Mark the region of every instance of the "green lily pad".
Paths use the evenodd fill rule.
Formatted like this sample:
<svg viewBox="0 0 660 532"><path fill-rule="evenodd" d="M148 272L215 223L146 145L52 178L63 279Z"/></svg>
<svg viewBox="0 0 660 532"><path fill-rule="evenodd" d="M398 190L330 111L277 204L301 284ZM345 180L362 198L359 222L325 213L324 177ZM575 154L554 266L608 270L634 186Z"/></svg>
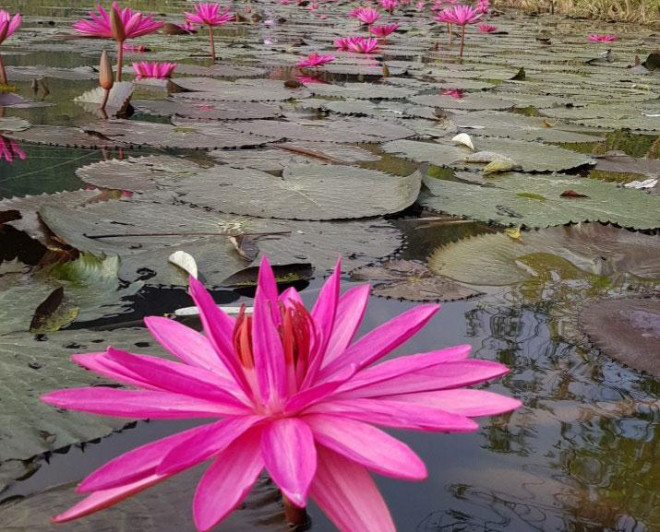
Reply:
<svg viewBox="0 0 660 532"><path fill-rule="evenodd" d="M81 129L76 127L59 126L51 125L34 125L25 131L13 132L6 135L16 140L39 144L77 148L104 148L113 149L122 146L112 140L87 133Z"/></svg>
<svg viewBox="0 0 660 532"><path fill-rule="evenodd" d="M15 117L0 117L0 132L23 131L29 129L31 125L28 121L21 118Z"/></svg>
<svg viewBox="0 0 660 532"><path fill-rule="evenodd" d="M184 89L193 92L185 92L174 94L175 99L202 101L207 100L248 102L269 101L281 101L310 97L310 92L304 88L289 89L280 81L263 79L257 80L238 80L234 82L223 81L202 77L200 78L177 78L177 84Z"/></svg>
<svg viewBox="0 0 660 532"><path fill-rule="evenodd" d="M398 87L368 83L347 83L343 85L319 84L310 84L306 86L312 93L315 96L339 98L349 98L361 100L376 99L403 99L412 96L416 91Z"/></svg>
<svg viewBox="0 0 660 532"><path fill-rule="evenodd" d="M145 112L152 115L161 116L177 116L196 119L215 120L244 120L274 118L280 114L279 108L275 106L251 102L247 103L241 102L211 102L201 103L189 102L167 99L169 100L137 100L132 103L139 112Z"/></svg>

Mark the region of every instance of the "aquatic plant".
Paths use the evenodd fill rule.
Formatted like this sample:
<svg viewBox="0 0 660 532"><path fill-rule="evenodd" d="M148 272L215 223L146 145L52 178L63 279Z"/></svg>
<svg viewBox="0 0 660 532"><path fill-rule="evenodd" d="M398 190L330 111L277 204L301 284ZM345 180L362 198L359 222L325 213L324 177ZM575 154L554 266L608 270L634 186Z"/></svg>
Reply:
<svg viewBox="0 0 660 532"><path fill-rule="evenodd" d="M465 97L464 91L456 89L447 89L442 92L442 95L448 96L455 99L461 99Z"/></svg>
<svg viewBox="0 0 660 532"><path fill-rule="evenodd" d="M335 60L335 56L331 55L320 55L315 52L310 54L305 58L301 58L297 65L297 66L301 68L312 67L317 67L326 64Z"/></svg>
<svg viewBox="0 0 660 532"><path fill-rule="evenodd" d="M360 36L355 36L353 37L339 38L334 41L334 43L338 50L343 51L348 51L356 53L367 54L374 52L378 50L378 42L376 38L367 38Z"/></svg>
<svg viewBox="0 0 660 532"><path fill-rule="evenodd" d="M391 15L398 5L398 0L381 0L380 3L382 8L386 11Z"/></svg>
<svg viewBox="0 0 660 532"><path fill-rule="evenodd" d="M466 26L475 23L481 19L483 14L476 9L470 6L461 5L457 5L446 9L439 13L436 18L436 21L451 24L455 24L461 26L461 40L459 56L463 57L465 37Z"/></svg>
<svg viewBox="0 0 660 532"><path fill-rule="evenodd" d="M154 33L162 27L164 23L153 20L151 15L144 15L140 12L134 11L130 8L122 8L114 1L109 13L99 4L97 8L97 13L89 11L90 20L81 20L73 24L74 29L80 34L89 37L114 39L117 43L117 81L121 81L122 77L124 42L128 39L134 38Z"/></svg>
<svg viewBox="0 0 660 532"><path fill-rule="evenodd" d="M352 12L355 19L356 18L363 24L370 26L380 18L380 13L376 9L370 8L366 8L362 7L357 9Z"/></svg>
<svg viewBox="0 0 660 532"><path fill-rule="evenodd" d="M379 26L372 26L369 32L378 37L385 39L391 34L397 30L399 26L397 22L392 24Z"/></svg>
<svg viewBox="0 0 660 532"><path fill-rule="evenodd" d="M22 16L18 14L11 15L8 11L0 10L0 45L16 31L21 24L22 20ZM2 59L0 55L0 84L5 85L8 83L6 73Z"/></svg>
<svg viewBox="0 0 660 532"><path fill-rule="evenodd" d="M614 34L592 34L588 35L588 41L593 42L612 42L617 40L618 36Z"/></svg>
<svg viewBox="0 0 660 532"><path fill-rule="evenodd" d="M487 14L490 9L490 1L488 0L479 0L477 4L476 10L481 13L483 14Z"/></svg>
<svg viewBox="0 0 660 532"><path fill-rule="evenodd" d="M14 162L14 159L17 158L21 160L25 160L27 158L26 153L22 150L20 146L15 140L4 137L0 135L0 161L4 159L9 163Z"/></svg>
<svg viewBox="0 0 660 532"><path fill-rule="evenodd" d="M498 27L493 25L485 24L479 24L478 27L477 25L478 29L481 33L492 33L497 31Z"/></svg>
<svg viewBox="0 0 660 532"><path fill-rule="evenodd" d="M198 25L206 25L208 28L212 62L216 62L216 54L213 31L213 27L223 25L235 19L234 14L230 13L228 7L224 11L220 11L221 6L217 3L198 3L194 5L195 13L185 13L186 19L190 23Z"/></svg>
<svg viewBox="0 0 660 532"><path fill-rule="evenodd" d="M177 66L177 63L165 62L161 63L157 62L148 62L144 61L142 62L136 62L132 64L132 66L138 80L147 78L160 79L170 79Z"/></svg>
<svg viewBox="0 0 660 532"><path fill-rule="evenodd" d="M466 360L471 347L464 345L393 359L373 366L423 328L438 311L439 305L422 305L411 309L354 341L365 312L370 290L369 284L355 287L339 296L340 262L324 286L311 312L305 308L298 293L291 288L279 296L273 271L265 258L260 267L253 315L248 315L243 308L235 320L219 309L201 283L190 277L190 292L200 312L205 335L162 316L145 318L146 324L158 342L181 362L108 348L105 352L74 355L73 360L83 367L137 389L93 387L62 390L46 394L41 399L57 407L108 416L161 419L216 418L215 422L202 425L134 449L94 471L77 488L90 496L54 519L63 523L106 508L205 461L214 460L199 483L192 506L197 529L207 531L227 517L248 494L264 467L282 492L289 515L301 516L310 496L341 531L387 532L396 529L385 503L368 471L406 480L426 479L426 466L410 448L373 425L433 432L472 432L479 427L470 417L508 412L521 404L516 400L485 391L461 388L504 375L508 368L494 361Z"/></svg>

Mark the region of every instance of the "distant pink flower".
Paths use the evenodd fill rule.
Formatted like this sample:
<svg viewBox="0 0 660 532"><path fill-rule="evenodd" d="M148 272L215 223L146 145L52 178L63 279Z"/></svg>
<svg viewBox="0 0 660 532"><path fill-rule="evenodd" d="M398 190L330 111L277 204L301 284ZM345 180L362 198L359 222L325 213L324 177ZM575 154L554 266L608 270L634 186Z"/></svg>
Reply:
<svg viewBox="0 0 660 532"><path fill-rule="evenodd" d="M492 25L485 24L481 24L477 26L480 32L483 33L492 33L497 31L499 27Z"/></svg>
<svg viewBox="0 0 660 532"><path fill-rule="evenodd" d="M154 62L136 62L132 64L132 66L135 72L137 80L144 79L170 79L177 66L177 63L163 62L164 63Z"/></svg>
<svg viewBox="0 0 660 532"><path fill-rule="evenodd" d="M366 38L359 36L335 39L334 43L338 50L364 54L372 53L378 49L378 41L374 38Z"/></svg>
<svg viewBox="0 0 660 532"><path fill-rule="evenodd" d="M308 10L312 11L317 10L320 8L320 4L315 2L313 2L308 5Z"/></svg>
<svg viewBox="0 0 660 532"><path fill-rule="evenodd" d="M147 48L145 45L126 44L123 44L122 48L125 52L134 53L143 53L149 50Z"/></svg>
<svg viewBox="0 0 660 532"><path fill-rule="evenodd" d="M481 13L484 14L488 13L488 12L490 8L490 1L488 0L479 0L477 5L476 10Z"/></svg>
<svg viewBox="0 0 660 532"><path fill-rule="evenodd" d="M372 8L360 8L355 11L355 16L358 20L364 24L369 25L373 24L380 17L380 13L376 10Z"/></svg>
<svg viewBox="0 0 660 532"><path fill-rule="evenodd" d="M381 0L381 6L383 9L391 14L397 7L398 5L398 0Z"/></svg>
<svg viewBox="0 0 660 532"><path fill-rule="evenodd" d="M216 62L216 52L213 31L213 27L223 25L230 22L236 18L234 14L229 12L229 7L220 12L220 4L216 3L198 3L193 6L196 13L184 13L188 22L198 25L204 25L208 27L210 48L212 61Z"/></svg>
<svg viewBox="0 0 660 532"><path fill-rule="evenodd" d="M443 90L442 95L451 97L452 98L456 99L460 99L464 98L464 91L456 89Z"/></svg>
<svg viewBox="0 0 660 532"><path fill-rule="evenodd" d="M187 21L176 25L180 28L185 31L193 33L197 31L197 25L191 22Z"/></svg>
<svg viewBox="0 0 660 532"><path fill-rule="evenodd" d="M280 4L283 5L289 5L291 4L291 0L280 0Z"/></svg>
<svg viewBox="0 0 660 532"><path fill-rule="evenodd" d="M188 22L198 25L217 26L223 25L234 20L234 15L228 11L229 7L223 11L220 11L221 7L219 3L198 3L193 6L196 13L184 13Z"/></svg>
<svg viewBox="0 0 660 532"><path fill-rule="evenodd" d="M440 12L435 18L436 21L446 23L451 25L455 24L461 26L461 40L459 57L463 58L466 25L477 23L483 16L483 13L478 12L476 9L470 6L460 5L456 5Z"/></svg>
<svg viewBox="0 0 660 532"><path fill-rule="evenodd" d="M435 0L434 3L431 8L432 11L441 11L447 8L449 3L449 5L455 5L457 4L457 0Z"/></svg>
<svg viewBox="0 0 660 532"><path fill-rule="evenodd" d="M372 26L369 31L374 35L378 37L385 38L392 34L393 32L397 30L399 26L397 22L392 24L379 26Z"/></svg>
<svg viewBox="0 0 660 532"><path fill-rule="evenodd" d="M467 359L471 346L463 345L380 361L424 327L439 309L438 305L419 305L355 340L364 315L370 292L369 285L356 286L340 295L340 264L323 287L311 312L306 309L294 288L279 295L273 272L266 258L262 260L252 316L242 313L235 319L225 314L197 279L189 278L190 292L199 310L204 334L163 316L144 319L155 339L179 361L109 348L103 352L74 355L73 360L85 368L132 389L96 386L55 391L41 397L55 407L112 417L164 419L207 418L209 422L147 444L119 456L92 473L76 489L89 496L53 520L67 522L111 506L192 467L211 461L194 494L193 515L197 530L208 531L226 518L245 498L264 469L284 495L286 503L302 508L311 497L341 531L394 532L395 526L384 501L369 471L405 480L421 480L427 477L426 466L411 448L376 426L429 432L460 433L477 431L479 426L471 417L502 414L521 406L519 401L490 392L464 388L505 374L508 368L497 362Z"/></svg>
<svg viewBox="0 0 660 532"><path fill-rule="evenodd" d="M151 15L144 15L140 12L135 12L130 8L120 8L117 3L113 2L111 9L116 10L122 22L126 40L154 33L158 31L164 23L153 20ZM74 23L73 27L79 33L86 36L115 39L111 26L110 14L99 4L97 7L98 14L91 11L88 13L92 20L82 20Z"/></svg>
<svg viewBox="0 0 660 532"><path fill-rule="evenodd" d="M13 16L8 12L4 10L0 10L0 45L7 39L20 27L22 20L22 16L19 14L14 14Z"/></svg>
<svg viewBox="0 0 660 532"><path fill-rule="evenodd" d="M13 163L15 158L17 158L24 161L27 157L24 151L20 147L20 146L15 140L4 137L0 135L0 160L5 159L9 163Z"/></svg>
<svg viewBox="0 0 660 532"><path fill-rule="evenodd" d="M425 9L426 5L427 4L423 1L421 0L416 3L416 7L418 11L422 11Z"/></svg>
<svg viewBox="0 0 660 532"><path fill-rule="evenodd" d="M297 65L298 67L303 68L311 67L311 68L320 66L326 64L335 60L335 56L331 55L320 55L315 52L308 55L307 58L301 58Z"/></svg>
<svg viewBox="0 0 660 532"><path fill-rule="evenodd" d="M614 34L592 34L588 35L588 41L593 42L612 42L617 40L618 36Z"/></svg>

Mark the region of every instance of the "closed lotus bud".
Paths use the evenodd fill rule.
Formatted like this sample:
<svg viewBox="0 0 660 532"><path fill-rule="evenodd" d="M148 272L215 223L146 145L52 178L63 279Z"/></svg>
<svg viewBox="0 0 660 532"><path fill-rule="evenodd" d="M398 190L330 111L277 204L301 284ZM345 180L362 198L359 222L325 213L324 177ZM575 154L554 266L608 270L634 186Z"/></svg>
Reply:
<svg viewBox="0 0 660 532"><path fill-rule="evenodd" d="M107 51L103 51L101 57L100 61L99 76L99 85L108 92L113 86L114 82L112 67Z"/></svg>
<svg viewBox="0 0 660 532"><path fill-rule="evenodd" d="M119 42L124 42L126 38L125 28L118 11L114 6L111 10L111 17L110 15L111 28L114 39Z"/></svg>

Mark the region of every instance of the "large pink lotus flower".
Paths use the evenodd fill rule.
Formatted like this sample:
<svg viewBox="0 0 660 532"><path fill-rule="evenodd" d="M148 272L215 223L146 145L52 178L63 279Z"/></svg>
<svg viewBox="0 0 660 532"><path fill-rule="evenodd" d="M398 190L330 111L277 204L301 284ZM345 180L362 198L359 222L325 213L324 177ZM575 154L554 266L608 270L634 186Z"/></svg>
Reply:
<svg viewBox="0 0 660 532"><path fill-rule="evenodd" d="M369 26L371 25L379 19L380 13L375 9L362 7L354 11L355 15L354 15L360 22Z"/></svg>
<svg viewBox="0 0 660 532"><path fill-rule="evenodd" d="M27 158L26 153L21 149L19 144L15 140L4 137L0 135L0 161L4 159L9 163L13 163L16 157L17 159L24 160Z"/></svg>
<svg viewBox="0 0 660 532"><path fill-rule="evenodd" d="M612 42L617 40L618 36L614 34L592 34L588 35L588 41L593 42Z"/></svg>
<svg viewBox="0 0 660 532"><path fill-rule="evenodd" d="M156 62L148 62L144 61L142 62L136 62L132 64L133 69L135 72L137 80L144 79L170 79L177 66L177 63L163 62L162 63Z"/></svg>
<svg viewBox="0 0 660 532"><path fill-rule="evenodd" d="M407 480L422 480L428 475L423 462L409 447L373 425L433 432L470 432L479 429L471 417L509 412L521 405L518 401L485 391L461 388L504 375L506 367L496 362L466 359L471 347L464 345L393 359L373 365L424 327L439 309L437 305L417 306L354 341L367 305L370 287L364 284L339 295L340 266L326 282L311 312L305 308L298 293L291 288L279 296L272 268L264 258L260 269L253 316L242 313L235 320L220 310L198 280L190 278L190 292L199 309L205 335L164 317L149 317L144 321L158 342L180 362L108 348L105 352L76 355L72 358L83 367L137 389L95 387L61 390L44 395L42 400L57 407L108 416L161 419L216 418L213 422L150 443L120 456L93 472L77 488L90 496L54 519L61 523L104 509L199 463L213 461L197 487L193 504L194 522L200 531L209 531L242 502L264 468L284 494L285 503L302 509L310 496L342 531L391 532L396 528L369 471Z"/></svg>
<svg viewBox="0 0 660 532"><path fill-rule="evenodd" d="M96 6L98 14L92 11L88 12L92 20L82 20L74 23L73 27L78 33L87 37L114 39L117 43L117 81L121 81L123 65L123 45L126 40L154 33L162 27L164 23L153 20L151 15L146 16L139 12L134 12L129 8L122 8L114 1L109 14L100 4Z"/></svg>
<svg viewBox="0 0 660 532"><path fill-rule="evenodd" d="M195 13L184 13L188 22L199 25L206 25L208 28L211 51L211 58L214 63L216 60L216 54L213 31L213 27L223 25L230 22L235 19L235 15L229 12L229 7L222 11L219 3L199 3L194 5Z"/></svg>
<svg viewBox="0 0 660 532"><path fill-rule="evenodd" d="M442 11L436 16L435 20L439 22L444 22L450 25L450 32L451 30L451 25L455 24L461 26L461 40L459 57L463 57L465 37L466 26L477 22L483 17L483 13L481 13L476 9L470 6L462 5L456 5Z"/></svg>
<svg viewBox="0 0 660 532"><path fill-rule="evenodd" d="M320 55L315 52L310 54L305 58L301 58L297 65L298 67L303 68L311 67L312 68L320 66L326 64L335 60L335 56L331 55Z"/></svg>
<svg viewBox="0 0 660 532"><path fill-rule="evenodd" d="M13 16L8 12L4 10L0 10L0 45L7 39L20 27L22 20L22 16L19 14L14 14Z"/></svg>
<svg viewBox="0 0 660 532"><path fill-rule="evenodd" d="M379 26L372 26L369 32L378 37L385 39L390 35L397 30L399 26L397 22L392 24Z"/></svg>
<svg viewBox="0 0 660 532"><path fill-rule="evenodd" d="M477 27L481 33L493 33L497 31L498 27L493 25L485 24L479 24Z"/></svg>
<svg viewBox="0 0 660 532"><path fill-rule="evenodd" d="M398 4L398 0L381 0L381 7L386 11L392 14L395 9L397 8Z"/></svg>

